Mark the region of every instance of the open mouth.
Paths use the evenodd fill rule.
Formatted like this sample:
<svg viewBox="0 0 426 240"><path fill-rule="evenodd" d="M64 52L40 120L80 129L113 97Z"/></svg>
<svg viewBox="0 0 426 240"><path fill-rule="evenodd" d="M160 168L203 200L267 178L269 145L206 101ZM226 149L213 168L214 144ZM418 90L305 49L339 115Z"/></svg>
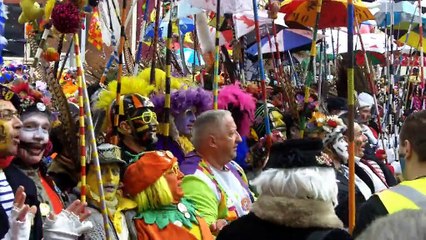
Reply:
<svg viewBox="0 0 426 240"><path fill-rule="evenodd" d="M107 184L108 185L104 185L104 188L105 192L109 192L110 193L115 191L116 190L116 186L115 185Z"/></svg>

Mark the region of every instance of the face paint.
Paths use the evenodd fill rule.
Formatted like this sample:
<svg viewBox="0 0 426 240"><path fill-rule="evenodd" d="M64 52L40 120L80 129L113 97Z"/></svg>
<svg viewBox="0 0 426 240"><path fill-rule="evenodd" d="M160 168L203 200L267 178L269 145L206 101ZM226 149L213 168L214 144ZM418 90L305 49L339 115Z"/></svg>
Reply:
<svg viewBox="0 0 426 240"><path fill-rule="evenodd" d="M23 117L23 127L20 132L20 144L18 150L18 156L25 164L30 166L36 164L40 162L44 154L47 144L49 140L49 133L51 124L48 118L45 114L35 113L28 116Z"/></svg>
<svg viewBox="0 0 426 240"><path fill-rule="evenodd" d="M158 122L157 121L157 117L155 113L148 108L145 109L140 116L131 118L127 121L132 129L132 134L137 140L139 145L146 146L152 145L154 143L158 140L156 135Z"/></svg>
<svg viewBox="0 0 426 240"><path fill-rule="evenodd" d="M344 139L343 135L341 133L340 135L335 142L334 142L332 146L336 153L342 161L340 162L343 162L345 165L347 162L349 157L348 150L348 144Z"/></svg>
<svg viewBox="0 0 426 240"><path fill-rule="evenodd" d="M22 123L17 116L19 116L15 108L11 102L0 100L0 156L13 156L17 154L18 147L19 141L19 130L22 125Z"/></svg>
<svg viewBox="0 0 426 240"><path fill-rule="evenodd" d="M110 201L115 199L120 180L120 166L116 163L112 163L108 164L101 164L101 172L105 196L105 200ZM87 184L90 188L91 193L93 193L91 197L98 202L99 195L100 197L98 186L98 182L96 174L96 169L92 165L87 174Z"/></svg>
<svg viewBox="0 0 426 240"><path fill-rule="evenodd" d="M189 136L191 135L191 131L194 123L196 119L195 112L195 108L190 108L176 116L174 121L177 129L178 130L180 135Z"/></svg>

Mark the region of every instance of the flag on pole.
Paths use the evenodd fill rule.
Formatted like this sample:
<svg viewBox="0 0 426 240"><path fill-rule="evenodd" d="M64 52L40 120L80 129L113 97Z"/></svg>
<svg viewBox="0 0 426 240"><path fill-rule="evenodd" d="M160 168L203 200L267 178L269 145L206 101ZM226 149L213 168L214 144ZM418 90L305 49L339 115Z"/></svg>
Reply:
<svg viewBox="0 0 426 240"><path fill-rule="evenodd" d="M95 46L99 51L100 49L101 51L103 42L102 41L102 35L99 18L99 14L97 9L95 9L92 16L89 28L89 32L88 41L89 42Z"/></svg>

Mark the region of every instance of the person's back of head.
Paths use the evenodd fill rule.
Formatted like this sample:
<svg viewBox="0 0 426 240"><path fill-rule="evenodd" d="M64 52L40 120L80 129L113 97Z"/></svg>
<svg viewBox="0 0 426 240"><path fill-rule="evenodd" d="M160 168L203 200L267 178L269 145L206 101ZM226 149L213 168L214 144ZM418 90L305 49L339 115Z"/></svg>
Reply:
<svg viewBox="0 0 426 240"><path fill-rule="evenodd" d="M388 240L397 240L404 239L417 240L421 240L426 239L426 210L404 210L378 219L373 222L363 233L356 238L358 240L369 240L373 239Z"/></svg>
<svg viewBox="0 0 426 240"><path fill-rule="evenodd" d="M405 173L407 180L414 179L421 176L425 175L426 167L426 110L425 110L414 113L407 117L402 126L400 133L400 141L399 152L401 165L403 173ZM424 165L424 168L420 167Z"/></svg>

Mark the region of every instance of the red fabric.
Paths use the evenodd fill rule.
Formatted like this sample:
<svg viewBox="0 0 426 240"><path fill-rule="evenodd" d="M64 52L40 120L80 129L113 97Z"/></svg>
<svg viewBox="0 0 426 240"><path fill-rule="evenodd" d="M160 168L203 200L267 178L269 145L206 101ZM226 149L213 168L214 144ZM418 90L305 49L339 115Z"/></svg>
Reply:
<svg viewBox="0 0 426 240"><path fill-rule="evenodd" d="M0 159L0 169L3 169L8 167L11 163L14 158L14 156L7 156L9 157L1 158Z"/></svg>
<svg viewBox="0 0 426 240"><path fill-rule="evenodd" d="M39 173L39 174L41 181L42 184L47 194L51 204L53 208L53 210L55 214L59 214L62 210L64 206L63 205L60 198L50 185L48 183L44 177Z"/></svg>

